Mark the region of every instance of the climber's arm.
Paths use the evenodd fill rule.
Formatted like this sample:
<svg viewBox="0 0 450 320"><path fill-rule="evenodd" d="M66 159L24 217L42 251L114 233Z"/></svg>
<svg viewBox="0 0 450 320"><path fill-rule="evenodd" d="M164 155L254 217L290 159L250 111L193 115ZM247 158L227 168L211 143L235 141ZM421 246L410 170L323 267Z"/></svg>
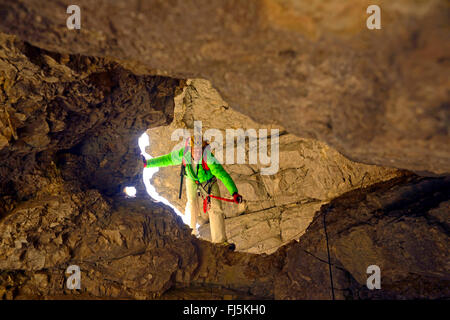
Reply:
<svg viewBox="0 0 450 320"><path fill-rule="evenodd" d="M146 165L143 167L163 167L181 164L184 150L184 148L179 149L168 154L150 159L146 160Z"/></svg>
<svg viewBox="0 0 450 320"><path fill-rule="evenodd" d="M231 195L237 194L238 190L233 180L230 175L226 172L222 165L217 161L212 154L209 154L207 164L212 174L222 181L222 182L225 186Z"/></svg>

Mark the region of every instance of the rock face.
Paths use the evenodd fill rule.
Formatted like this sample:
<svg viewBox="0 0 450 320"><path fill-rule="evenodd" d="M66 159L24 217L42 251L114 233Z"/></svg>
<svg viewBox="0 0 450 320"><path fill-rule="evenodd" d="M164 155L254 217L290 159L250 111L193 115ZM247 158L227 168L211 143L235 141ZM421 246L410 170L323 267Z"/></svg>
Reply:
<svg viewBox="0 0 450 320"><path fill-rule="evenodd" d="M191 236L189 230L174 213L145 199L106 198L94 190L78 193L70 192L62 185L59 193L25 201L1 221L0 263L0 292L3 298L133 298L137 299L214 298L331 299L331 293L323 221L325 213L336 299L368 299L443 298L449 295L448 271L448 190L450 183L448 179L423 179L403 177L345 194L323 207L298 243L294 241L271 255L256 255L244 253L234 253ZM77 264L81 270L82 289L74 292L66 288L66 267ZM367 266L376 264L381 268L382 290L369 291L366 286ZM56 177L52 182L55 186L64 183Z"/></svg>
<svg viewBox="0 0 450 320"><path fill-rule="evenodd" d="M182 78L203 78L211 81L231 107L262 123L277 123L293 134L322 141L333 147L350 159L360 162L407 169L423 174L443 174L450 173L448 65L449 52L448 29L448 4L441 0L380 2L382 30L369 30L366 25L368 3L359 0L322 2L318 0L301 3L293 0L215 1L139 1L119 0L114 2L98 1L94 7L90 0L77 1L82 11L82 27L78 32L66 29L66 4L56 0L46 1L32 0L12 1L2 0L0 30L17 35L40 47L59 52L79 53L91 56L109 56L126 60L129 67L140 73L156 72Z"/></svg>
<svg viewBox="0 0 450 320"><path fill-rule="evenodd" d="M261 129L278 129L280 133L279 142L279 170L273 175L263 175L261 169L266 167L258 156L258 164L249 164L249 142L246 143L246 160L244 164L224 164L225 169L230 173L240 192L246 200L245 211L234 204L224 203L228 239L236 244L238 250L255 253L272 253L278 248L294 239L298 240L311 221L316 211L326 202L350 190L363 187L398 176L402 173L397 170L361 164L350 161L331 148L315 140L299 138L286 132L284 128L279 126L266 126L256 123L249 118L231 109L207 80L189 80L182 93L175 98L174 119L170 125L153 128L147 131L150 139L150 145L146 151L153 156L170 153L182 140L168 141L176 129L188 129L192 134L195 121L201 121L202 127L205 133L212 129L218 130L222 133L225 145L226 129L242 129L246 132L252 128L257 132ZM179 176L179 167L160 168L152 182L156 187L157 191L184 213L186 197L184 190L182 199L178 200ZM205 223L199 230L203 238L210 239L209 223ZM221 188L221 194L226 197L231 197L223 184L219 183ZM227 160L223 149L223 160ZM268 149L272 152L270 145L268 142Z"/></svg>
<svg viewBox="0 0 450 320"><path fill-rule="evenodd" d="M2 160L0 183L2 194L14 195L19 199L29 197L46 188L46 176L36 182L35 177L41 164L45 166L52 162L68 169L64 171L65 178L79 184L95 187L110 194L120 190L121 183L134 177L139 173L139 149L136 142L139 135L152 125L160 125L169 121L173 115L173 98L177 86L181 84L179 80L161 77L135 76L116 63L104 59L72 55L63 55L42 50L17 40L12 36L1 35L0 76L0 102L2 106L0 113L0 134L6 142L0 153ZM127 162L132 162L136 166L122 166ZM110 170L114 167L114 175Z"/></svg>

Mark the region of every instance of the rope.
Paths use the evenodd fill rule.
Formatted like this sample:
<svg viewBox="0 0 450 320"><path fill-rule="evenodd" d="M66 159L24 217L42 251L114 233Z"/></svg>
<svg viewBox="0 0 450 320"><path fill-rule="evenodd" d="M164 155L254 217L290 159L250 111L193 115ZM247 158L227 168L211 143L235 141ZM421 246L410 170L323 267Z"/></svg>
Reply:
<svg viewBox="0 0 450 320"><path fill-rule="evenodd" d="M331 288L332 296L332 300L335 300L334 288L333 281L332 273L331 262L329 247L328 237L326 227L326 214L328 213L328 209L324 214L323 216L323 220L324 230L326 241L327 250L328 260L329 271Z"/></svg>

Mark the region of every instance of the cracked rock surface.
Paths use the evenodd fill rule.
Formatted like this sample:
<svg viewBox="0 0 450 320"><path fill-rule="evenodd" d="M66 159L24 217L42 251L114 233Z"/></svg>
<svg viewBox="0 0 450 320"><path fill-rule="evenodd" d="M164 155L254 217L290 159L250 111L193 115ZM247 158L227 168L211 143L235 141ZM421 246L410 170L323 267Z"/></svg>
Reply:
<svg viewBox="0 0 450 320"><path fill-rule="evenodd" d="M137 73L155 73L181 78L201 78L210 80L231 107L261 123L282 125L291 133L304 138L313 138L326 143L353 161L411 170L424 175L450 173L448 64L449 58L448 24L449 6L444 0L417 1L404 0L381 2L382 14L382 30L370 30L366 28L367 3L359 0L331 1L314 0L305 2L290 0L213 1L207 0L146 1L134 0L99 1L81 0L77 2L82 11L82 27L78 32L66 29L66 4L58 0L21 0L15 1L1 0L0 31L17 35L39 47L58 52L114 57L122 60Z"/></svg>
<svg viewBox="0 0 450 320"><path fill-rule="evenodd" d="M250 145L247 138L244 164L224 164L225 169L230 173L246 202L245 207L224 202L227 235L229 240L236 244L237 250L255 253L271 253L281 246L293 240L298 240L311 222L315 212L324 204L347 191L391 179L402 174L399 170L357 163L350 161L333 149L324 144L312 139L303 139L287 133L282 126L266 126L256 123L244 115L232 110L208 81L198 79L188 80L182 93L175 98L174 119L170 125L153 128L147 131L150 139L150 145L147 150L152 156L156 156L169 153L180 141L170 141L162 137L169 137L177 129L187 129L193 132L194 120L200 121L204 131L211 129L220 130L225 144L226 140L226 129L235 129L252 130L267 129L269 134L274 128L279 130L279 170L273 175L264 175L261 169L269 166L261 164L259 155L257 164L249 164ZM181 200L178 199L179 178L179 166L160 169L153 179L157 191L184 213L186 197L185 190ZM206 239L210 239L210 226L204 215L198 220L203 223L199 230L201 236ZM231 197L225 187L219 182L222 196ZM269 140L267 149L272 153L270 145ZM224 150L223 160L227 159ZM212 144L217 138L211 138ZM240 151L235 146L235 153Z"/></svg>

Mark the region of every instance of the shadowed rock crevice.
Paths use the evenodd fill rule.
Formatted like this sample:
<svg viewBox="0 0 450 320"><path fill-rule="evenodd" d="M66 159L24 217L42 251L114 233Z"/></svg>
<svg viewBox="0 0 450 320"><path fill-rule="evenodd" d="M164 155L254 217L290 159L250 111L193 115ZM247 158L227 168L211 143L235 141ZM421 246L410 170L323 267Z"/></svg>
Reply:
<svg viewBox="0 0 450 320"><path fill-rule="evenodd" d="M194 120L201 121L203 130L214 129L220 131L221 137L213 136L208 142L218 142L226 146L228 129L241 129L244 134L254 129L257 135L260 129L277 129L279 133L279 158L271 158L271 162L279 160L279 169L271 175L264 175L264 169L269 165L263 165L258 154L256 163L249 163L250 153L257 154L264 137L245 138L245 162L230 164L226 162L225 148L216 150L216 156L222 153L224 167L232 176L240 193L244 196L245 206L236 206L235 204L223 203L226 217L226 229L228 239L236 244L237 250L254 253L271 253L294 239L298 240L311 222L315 212L332 199L350 190L360 188L405 174L399 170L360 164L347 159L335 150L316 140L300 138L288 133L282 126L266 126L254 122L248 117L231 109L208 81L199 79L188 80L181 94L175 98L174 118L170 125L153 128L147 131L151 142L146 151L153 156L169 153L180 141L166 141L160 137L170 137L172 132L178 129L194 130ZM165 197L183 213L185 209L186 197L184 193L181 200L175 192L179 185L179 167L160 168L151 181L158 192ZM199 230L201 238L210 239L210 227L206 215L202 212L198 220L201 225ZM222 196L231 197L225 187L219 182ZM271 147L271 138L267 137L269 155L275 152ZM239 152L239 147L234 143L235 153Z"/></svg>
<svg viewBox="0 0 450 320"><path fill-rule="evenodd" d="M65 180L73 180L78 187L95 187L109 194L118 192L122 183L135 177L139 171L137 138L150 126L164 124L172 120L173 114L173 98L178 87L183 84L180 80L155 76L136 76L115 62L106 59L74 55L53 54L19 41L3 34L0 40L2 44L2 93L0 97L3 105L0 115L1 121L1 136L7 143L1 146L2 172L0 183L2 190L20 199L34 194L45 189L45 177L38 182L32 179L41 170L52 165L57 170L62 170ZM128 162L134 163L135 166L123 165Z"/></svg>

